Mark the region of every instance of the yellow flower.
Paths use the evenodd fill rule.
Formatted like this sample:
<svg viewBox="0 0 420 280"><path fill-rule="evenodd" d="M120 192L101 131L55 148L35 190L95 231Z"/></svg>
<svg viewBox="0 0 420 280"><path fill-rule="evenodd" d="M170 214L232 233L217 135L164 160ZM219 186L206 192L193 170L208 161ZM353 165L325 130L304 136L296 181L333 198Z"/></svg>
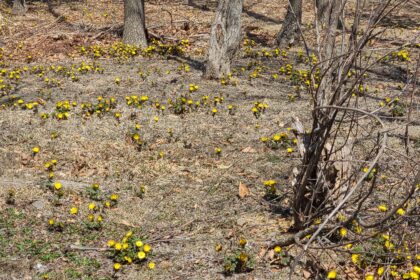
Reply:
<svg viewBox="0 0 420 280"><path fill-rule="evenodd" d="M96 206L94 202L90 203L88 207L90 211L91 210L95 210Z"/></svg>
<svg viewBox="0 0 420 280"><path fill-rule="evenodd" d="M125 237L130 238L133 234L133 233L131 230L129 231L125 234Z"/></svg>
<svg viewBox="0 0 420 280"><path fill-rule="evenodd" d="M343 245L344 249L350 250L348 249L350 249L354 246L353 245L352 243L348 243L350 244L346 244L344 247Z"/></svg>
<svg viewBox="0 0 420 280"><path fill-rule="evenodd" d="M78 208L77 207L73 207L70 209L70 213L74 215L76 215L78 212Z"/></svg>
<svg viewBox="0 0 420 280"><path fill-rule="evenodd" d="M263 182L264 186L269 187L276 185L278 183L274 180L268 180Z"/></svg>
<svg viewBox="0 0 420 280"><path fill-rule="evenodd" d="M147 244L145 244L143 249L145 253L146 252L147 253L151 251L151 246Z"/></svg>
<svg viewBox="0 0 420 280"><path fill-rule="evenodd" d="M140 253L139 251L137 255L140 260L144 259L146 257L146 253L142 251L140 251Z"/></svg>
<svg viewBox="0 0 420 280"><path fill-rule="evenodd" d="M384 245L386 249L387 248L389 250L390 250L394 249L394 245L391 241L387 240L386 240Z"/></svg>
<svg viewBox="0 0 420 280"><path fill-rule="evenodd" d="M239 241L239 245L243 247L247 244L247 240L243 238L242 237Z"/></svg>
<svg viewBox="0 0 420 280"><path fill-rule="evenodd" d="M387 210L387 206L383 204L381 205L379 205L378 208L381 212L386 212Z"/></svg>
<svg viewBox="0 0 420 280"><path fill-rule="evenodd" d="M125 256L124 258L127 262L127 263L131 264L132 262L132 261L131 257Z"/></svg>
<svg viewBox="0 0 420 280"><path fill-rule="evenodd" d="M358 254L352 254L351 257L353 263L357 265L360 263L360 255Z"/></svg>
<svg viewBox="0 0 420 280"><path fill-rule="evenodd" d="M49 225L53 226L55 222L53 218L52 217L49 221Z"/></svg>
<svg viewBox="0 0 420 280"><path fill-rule="evenodd" d="M115 241L113 240L109 240L107 243L108 247L114 247L114 245L116 245Z"/></svg>
<svg viewBox="0 0 420 280"><path fill-rule="evenodd" d="M280 253L282 250L283 249L279 246L275 246L274 248L274 252L276 253Z"/></svg>
<svg viewBox="0 0 420 280"><path fill-rule="evenodd" d="M377 271L378 276L382 276L384 272L385 268L384 270L384 267L379 267Z"/></svg>
<svg viewBox="0 0 420 280"><path fill-rule="evenodd" d="M337 274L336 270L332 270L330 271L329 271L327 275L327 279L336 279Z"/></svg>
<svg viewBox="0 0 420 280"><path fill-rule="evenodd" d="M119 196L117 195L119 194L112 194L110 198L112 201L117 201Z"/></svg>
<svg viewBox="0 0 420 280"><path fill-rule="evenodd" d="M222 245L221 244L217 244L215 247L215 251L218 252L220 252L222 249Z"/></svg>
<svg viewBox="0 0 420 280"><path fill-rule="evenodd" d="M420 266L415 265L413 268L413 271L417 273L420 273Z"/></svg>
<svg viewBox="0 0 420 280"><path fill-rule="evenodd" d="M32 150L33 153L35 154L40 152L40 147L39 146L35 146Z"/></svg>
<svg viewBox="0 0 420 280"><path fill-rule="evenodd" d="M54 187L56 190L60 190L62 188L62 184L60 182L56 182L54 183Z"/></svg>
<svg viewBox="0 0 420 280"><path fill-rule="evenodd" d="M117 271L121 268L121 264L119 263L115 263L113 267L115 271Z"/></svg>
<svg viewBox="0 0 420 280"><path fill-rule="evenodd" d="M215 148L215 152L216 154L220 154L222 151L222 149L220 148Z"/></svg>
<svg viewBox="0 0 420 280"><path fill-rule="evenodd" d="M103 221L103 217L100 215L98 215L97 220L98 222L102 222Z"/></svg>
<svg viewBox="0 0 420 280"><path fill-rule="evenodd" d="M347 234L347 229L345 228L341 228L339 232L341 237L345 237Z"/></svg>
<svg viewBox="0 0 420 280"><path fill-rule="evenodd" d="M293 151L293 148L287 148L287 152L289 153L293 153L294 149Z"/></svg>
<svg viewBox="0 0 420 280"><path fill-rule="evenodd" d="M419 279L419 274L413 271L409 273L409 274L412 280L413 279Z"/></svg>
<svg viewBox="0 0 420 280"><path fill-rule="evenodd" d="M273 140L277 142L281 140L281 135L277 134L276 133L273 137Z"/></svg>
<svg viewBox="0 0 420 280"><path fill-rule="evenodd" d="M401 216L405 215L405 210L401 208L400 207L397 211L397 215L398 214Z"/></svg>
<svg viewBox="0 0 420 280"><path fill-rule="evenodd" d="M148 266L150 270L151 269L154 269L155 267L155 263L153 262L149 262Z"/></svg>
<svg viewBox="0 0 420 280"><path fill-rule="evenodd" d="M368 274L367 276L366 274L365 280L374 280L374 275L370 274Z"/></svg>
<svg viewBox="0 0 420 280"><path fill-rule="evenodd" d="M119 251L123 248L122 247L121 243L115 243L115 248L118 252Z"/></svg>
<svg viewBox="0 0 420 280"><path fill-rule="evenodd" d="M123 243L122 247L124 250L128 248L129 246L129 244L127 243Z"/></svg>
<svg viewBox="0 0 420 280"><path fill-rule="evenodd" d="M137 247L142 247L143 246L143 242L139 240L140 241L138 241L135 243Z"/></svg>

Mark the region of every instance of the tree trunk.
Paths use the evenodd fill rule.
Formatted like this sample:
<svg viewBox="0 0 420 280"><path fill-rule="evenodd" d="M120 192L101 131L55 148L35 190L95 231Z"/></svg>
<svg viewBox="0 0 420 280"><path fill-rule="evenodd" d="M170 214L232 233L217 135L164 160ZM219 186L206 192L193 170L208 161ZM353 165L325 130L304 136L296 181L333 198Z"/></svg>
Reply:
<svg viewBox="0 0 420 280"><path fill-rule="evenodd" d="M145 23L144 0L124 0L124 20L123 43L143 47L147 47L147 33Z"/></svg>
<svg viewBox="0 0 420 280"><path fill-rule="evenodd" d="M26 13L26 4L25 0L14 0L13 3L12 13L16 15L22 15Z"/></svg>
<svg viewBox="0 0 420 280"><path fill-rule="evenodd" d="M335 1L327 0L316 0L316 3L315 1L317 11L316 14L316 19L319 23L320 24L320 28L325 28L332 24L331 22L332 18L331 14L335 12L336 12L336 7L340 5ZM343 28L343 23L341 18L339 16L338 21L338 22L335 26L339 29Z"/></svg>
<svg viewBox="0 0 420 280"><path fill-rule="evenodd" d="M280 46L285 46L293 44L300 36L299 26L302 21L302 0L289 0L290 2L288 6L287 12L282 27L281 31L277 34L277 44Z"/></svg>
<svg viewBox="0 0 420 280"><path fill-rule="evenodd" d="M241 33L241 16L243 4L243 0L220 0L217 8L215 20L211 28L209 53L204 76L209 79L218 79L230 73L230 68L231 62L240 45Z"/></svg>

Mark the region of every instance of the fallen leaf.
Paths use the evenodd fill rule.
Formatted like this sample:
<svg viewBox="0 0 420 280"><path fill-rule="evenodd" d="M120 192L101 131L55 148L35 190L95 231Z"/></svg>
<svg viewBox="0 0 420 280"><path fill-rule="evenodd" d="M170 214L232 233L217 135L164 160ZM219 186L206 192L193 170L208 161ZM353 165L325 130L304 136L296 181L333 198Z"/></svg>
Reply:
<svg viewBox="0 0 420 280"><path fill-rule="evenodd" d="M245 153L256 153L256 150L254 148L250 147L247 147L243 149L242 152Z"/></svg>
<svg viewBox="0 0 420 280"><path fill-rule="evenodd" d="M247 196L250 195L250 191L248 187L244 184L241 181L239 184L239 197L242 199Z"/></svg>
<svg viewBox="0 0 420 280"><path fill-rule="evenodd" d="M306 279L310 279L311 277L311 273L308 271L303 269L302 271L303 273L304 278Z"/></svg>

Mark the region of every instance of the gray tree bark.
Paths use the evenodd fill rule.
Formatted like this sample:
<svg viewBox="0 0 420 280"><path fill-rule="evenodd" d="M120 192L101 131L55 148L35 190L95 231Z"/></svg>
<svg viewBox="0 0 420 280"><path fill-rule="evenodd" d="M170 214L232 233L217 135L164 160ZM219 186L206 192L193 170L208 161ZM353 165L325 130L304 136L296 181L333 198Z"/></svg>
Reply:
<svg viewBox="0 0 420 280"><path fill-rule="evenodd" d="M124 20L123 43L143 47L147 47L147 33L145 23L145 19L144 0L124 0Z"/></svg>
<svg viewBox="0 0 420 280"><path fill-rule="evenodd" d="M243 5L243 0L220 0L217 8L215 20L211 28L209 53L205 71L204 77L210 79L218 79L230 73L230 68L231 62L239 47L241 36L241 16Z"/></svg>
<svg viewBox="0 0 420 280"><path fill-rule="evenodd" d="M292 45L296 41L297 41L300 35L299 26L302 21L302 0L290 0L290 2L288 5L287 12L281 29L277 36L277 45L282 46Z"/></svg>
<svg viewBox="0 0 420 280"><path fill-rule="evenodd" d="M24 0L14 0L13 3L12 13L16 15L21 15L25 14L27 9L26 6L26 1Z"/></svg>

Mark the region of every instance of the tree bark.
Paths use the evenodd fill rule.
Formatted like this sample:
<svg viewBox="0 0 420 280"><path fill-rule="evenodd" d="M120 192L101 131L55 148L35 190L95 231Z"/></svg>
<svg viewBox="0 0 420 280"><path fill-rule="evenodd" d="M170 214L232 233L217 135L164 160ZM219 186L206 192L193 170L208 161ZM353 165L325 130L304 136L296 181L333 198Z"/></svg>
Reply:
<svg viewBox="0 0 420 280"><path fill-rule="evenodd" d="M210 79L218 79L230 73L230 68L231 62L239 47L241 36L241 16L243 5L243 0L220 0L217 8L215 20L211 28L209 53L205 71L204 77Z"/></svg>
<svg viewBox="0 0 420 280"><path fill-rule="evenodd" d="M147 47L147 33L145 25L145 21L144 0L124 0L124 20L123 43L143 47Z"/></svg>
<svg viewBox="0 0 420 280"><path fill-rule="evenodd" d="M297 41L300 35L299 26L302 21L302 0L290 0L287 11L285 19L283 23L281 31L277 34L277 45L282 46L292 45L296 41Z"/></svg>
<svg viewBox="0 0 420 280"><path fill-rule="evenodd" d="M12 13L16 15L24 15L26 12L26 1L24 0L14 0L13 3Z"/></svg>

